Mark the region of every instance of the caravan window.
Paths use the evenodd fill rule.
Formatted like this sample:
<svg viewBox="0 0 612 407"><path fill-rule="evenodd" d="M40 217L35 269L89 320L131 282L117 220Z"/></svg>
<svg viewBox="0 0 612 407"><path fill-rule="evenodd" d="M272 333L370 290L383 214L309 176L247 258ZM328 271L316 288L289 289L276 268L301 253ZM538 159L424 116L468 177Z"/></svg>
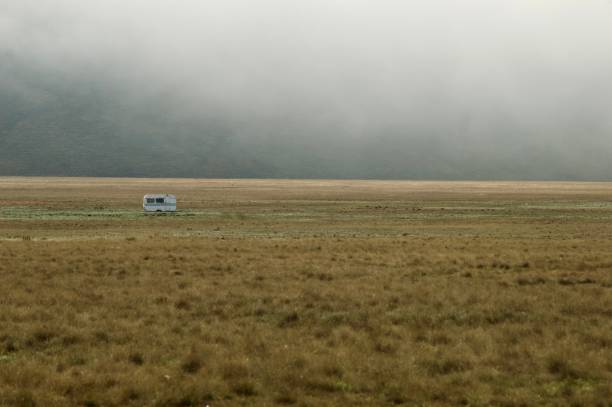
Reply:
<svg viewBox="0 0 612 407"><path fill-rule="evenodd" d="M149 204L155 203L155 199L153 198L146 198L146 202Z"/></svg>
<svg viewBox="0 0 612 407"><path fill-rule="evenodd" d="M164 203L164 198L156 198L156 203Z"/></svg>

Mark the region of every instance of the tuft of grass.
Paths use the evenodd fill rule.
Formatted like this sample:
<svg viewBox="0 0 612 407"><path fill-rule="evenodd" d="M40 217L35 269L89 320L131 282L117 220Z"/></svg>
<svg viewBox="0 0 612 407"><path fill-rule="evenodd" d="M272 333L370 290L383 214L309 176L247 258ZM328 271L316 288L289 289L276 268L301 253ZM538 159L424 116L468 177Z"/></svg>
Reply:
<svg viewBox="0 0 612 407"><path fill-rule="evenodd" d="M282 315L278 324L278 327L283 328L294 326L298 323L299 319L300 319L298 314L296 311L292 311Z"/></svg>
<svg viewBox="0 0 612 407"><path fill-rule="evenodd" d="M36 401L33 393L29 390L20 390L13 396L8 405L11 405L17 407L36 407L39 405ZM1 397L0 401L2 401Z"/></svg>
<svg viewBox="0 0 612 407"><path fill-rule="evenodd" d="M239 396L246 397L251 397L257 395L257 392L255 384L253 382L245 380L241 380L231 385L232 392Z"/></svg>
<svg viewBox="0 0 612 407"><path fill-rule="evenodd" d="M234 381L238 381L246 378L250 375L250 371L247 365L243 363L239 362L227 362L221 365L220 371L222 376L224 380L229 382Z"/></svg>
<svg viewBox="0 0 612 407"><path fill-rule="evenodd" d="M582 377L581 372L572 365L564 356L560 355L553 355L548 358L546 362L546 367L548 372L563 379L577 379Z"/></svg>
<svg viewBox="0 0 612 407"><path fill-rule="evenodd" d="M175 303L175 308L179 310L189 310L191 309L191 305L188 300L182 299Z"/></svg>
<svg viewBox="0 0 612 407"><path fill-rule="evenodd" d="M185 358L181 364L181 370L185 373L190 374L194 374L198 372L203 367L203 363L199 355L192 353Z"/></svg>
<svg viewBox="0 0 612 407"><path fill-rule="evenodd" d="M385 396L385 400L389 403L393 405L400 405L406 403L408 400L405 394L403 389L399 386L390 386L385 390L384 394Z"/></svg>
<svg viewBox="0 0 612 407"><path fill-rule="evenodd" d="M133 364L139 366L144 364L144 358L141 352L133 352L128 356L128 360Z"/></svg>
<svg viewBox="0 0 612 407"><path fill-rule="evenodd" d="M285 388L278 392L274 398L274 402L278 404L285 405L292 405L297 403L298 401L297 397L293 394L292 394L290 390L286 388Z"/></svg>
<svg viewBox="0 0 612 407"><path fill-rule="evenodd" d="M470 362L457 357L449 356L441 356L441 357L424 362L424 365L428 373L433 376L443 375L447 375L455 373L460 373L465 371L471 369L472 366Z"/></svg>

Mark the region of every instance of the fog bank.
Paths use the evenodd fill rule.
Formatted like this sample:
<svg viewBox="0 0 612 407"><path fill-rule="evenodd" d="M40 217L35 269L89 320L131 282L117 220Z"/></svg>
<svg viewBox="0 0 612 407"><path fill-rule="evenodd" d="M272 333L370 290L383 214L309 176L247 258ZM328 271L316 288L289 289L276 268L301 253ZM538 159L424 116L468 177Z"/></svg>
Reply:
<svg viewBox="0 0 612 407"><path fill-rule="evenodd" d="M6 0L0 3L0 170L1 174L226 177L469 179L612 179L612 116L608 113L612 90L612 4L606 1L521 0L509 2L468 0L398 1L335 0L285 1L146 1Z"/></svg>

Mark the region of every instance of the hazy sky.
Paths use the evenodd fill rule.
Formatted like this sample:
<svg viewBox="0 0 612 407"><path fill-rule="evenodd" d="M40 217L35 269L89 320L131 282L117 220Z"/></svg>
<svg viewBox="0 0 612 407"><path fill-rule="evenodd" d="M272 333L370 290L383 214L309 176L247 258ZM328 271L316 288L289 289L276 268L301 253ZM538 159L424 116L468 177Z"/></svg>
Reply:
<svg viewBox="0 0 612 407"><path fill-rule="evenodd" d="M596 177L612 177L612 167L603 157L612 153L612 2L607 0L370 0L225 0L221 1L193 0L0 0L0 56L16 56L47 71L111 82L133 97L150 100L159 98L185 117L222 116L238 138L254 140L304 138L318 144L368 143L385 136L401 150L432 137L459 168L462 160L488 154L511 163L511 156L522 151L554 151L549 158L571 175L574 166L595 166Z"/></svg>

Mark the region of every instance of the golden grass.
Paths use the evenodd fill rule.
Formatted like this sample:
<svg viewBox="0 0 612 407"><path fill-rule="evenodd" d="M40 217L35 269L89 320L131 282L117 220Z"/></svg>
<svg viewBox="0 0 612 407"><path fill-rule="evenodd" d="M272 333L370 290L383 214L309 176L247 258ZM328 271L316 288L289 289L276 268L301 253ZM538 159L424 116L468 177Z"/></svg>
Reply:
<svg viewBox="0 0 612 407"><path fill-rule="evenodd" d="M477 183L342 181L149 180L0 178L0 406L123 406L344 405L503 406L560 405L611 406L612 395L612 185L603 183ZM138 207L144 192L176 192L182 212L174 216L144 216Z"/></svg>

